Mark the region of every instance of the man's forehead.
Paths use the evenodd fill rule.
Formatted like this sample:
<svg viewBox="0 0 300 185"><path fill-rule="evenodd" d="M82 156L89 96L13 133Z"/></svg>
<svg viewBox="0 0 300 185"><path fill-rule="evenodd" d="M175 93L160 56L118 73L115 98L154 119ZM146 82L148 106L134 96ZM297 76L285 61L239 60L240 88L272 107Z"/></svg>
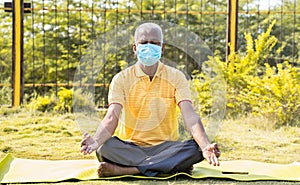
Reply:
<svg viewBox="0 0 300 185"><path fill-rule="evenodd" d="M156 29L158 28L141 27L141 29L140 27L137 33L137 39L140 40L152 40L161 41L161 37L162 38L160 30Z"/></svg>
<svg viewBox="0 0 300 185"><path fill-rule="evenodd" d="M143 35L138 36L137 40L140 41L156 41L160 42L161 41L161 37L157 36L145 35L141 34Z"/></svg>

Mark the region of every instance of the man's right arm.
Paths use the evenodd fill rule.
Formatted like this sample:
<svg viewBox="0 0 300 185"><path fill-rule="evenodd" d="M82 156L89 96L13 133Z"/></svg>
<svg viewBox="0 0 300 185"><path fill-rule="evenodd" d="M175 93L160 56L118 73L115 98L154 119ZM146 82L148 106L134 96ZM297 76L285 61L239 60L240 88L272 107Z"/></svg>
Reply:
<svg viewBox="0 0 300 185"><path fill-rule="evenodd" d="M85 134L85 136L81 143L82 147L80 151L85 154L89 154L96 150L109 139L112 137L117 127L119 119L120 114L122 109L122 105L118 104L111 104L109 107L107 112L104 118L99 125L96 132L94 136L92 138L89 134Z"/></svg>
<svg viewBox="0 0 300 185"><path fill-rule="evenodd" d="M107 112L104 118L101 122L101 123L98 127L96 132L93 138L99 143L99 147L100 146L108 140L114 133L118 125L119 117L121 112L122 106L119 104L111 104L109 107Z"/></svg>

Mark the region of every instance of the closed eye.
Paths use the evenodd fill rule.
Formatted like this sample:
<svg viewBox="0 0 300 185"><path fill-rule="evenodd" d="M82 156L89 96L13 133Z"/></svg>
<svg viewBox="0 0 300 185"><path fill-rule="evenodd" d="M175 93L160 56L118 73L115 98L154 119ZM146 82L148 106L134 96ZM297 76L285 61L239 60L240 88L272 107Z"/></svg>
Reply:
<svg viewBox="0 0 300 185"><path fill-rule="evenodd" d="M148 44L148 43L156 45L161 45L161 42L153 41L141 41L140 44Z"/></svg>

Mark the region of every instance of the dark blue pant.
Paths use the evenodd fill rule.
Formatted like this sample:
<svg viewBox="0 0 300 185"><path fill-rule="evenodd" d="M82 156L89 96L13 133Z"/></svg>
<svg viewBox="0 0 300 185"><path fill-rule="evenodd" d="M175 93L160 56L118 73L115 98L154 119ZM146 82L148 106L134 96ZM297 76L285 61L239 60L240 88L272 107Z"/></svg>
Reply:
<svg viewBox="0 0 300 185"><path fill-rule="evenodd" d="M99 148L96 152L99 161L103 161L115 164L122 166L131 167L136 167L143 175L150 176L155 176L160 174L164 174L184 171L191 167L194 164L203 160L202 152L197 144L194 140L188 140L183 142L175 141L167 141L161 144L153 146L148 147L144 147L138 146L133 143L123 141L116 137L112 137Z"/></svg>

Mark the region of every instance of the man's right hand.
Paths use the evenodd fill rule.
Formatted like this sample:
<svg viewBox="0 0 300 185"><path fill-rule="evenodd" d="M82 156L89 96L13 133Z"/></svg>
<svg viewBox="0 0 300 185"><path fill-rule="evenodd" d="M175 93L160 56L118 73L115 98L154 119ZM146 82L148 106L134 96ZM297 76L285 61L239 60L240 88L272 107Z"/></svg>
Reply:
<svg viewBox="0 0 300 185"><path fill-rule="evenodd" d="M84 155L89 154L90 154L94 151L98 149L100 145L98 143L94 138L87 133L84 134L84 138L81 142L81 148L80 152L84 154Z"/></svg>

